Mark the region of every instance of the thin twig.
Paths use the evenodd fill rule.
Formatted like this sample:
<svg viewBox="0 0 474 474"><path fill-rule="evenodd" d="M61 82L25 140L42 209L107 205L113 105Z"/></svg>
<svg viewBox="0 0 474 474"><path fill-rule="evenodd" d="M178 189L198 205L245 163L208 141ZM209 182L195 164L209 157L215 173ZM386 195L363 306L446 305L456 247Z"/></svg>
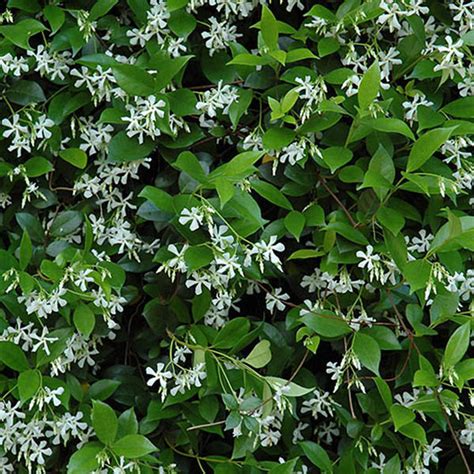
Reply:
<svg viewBox="0 0 474 474"><path fill-rule="evenodd" d="M220 425L225 424L226 420L222 420L218 421L204 424L196 425L192 426L187 428L187 431L191 431L203 428L216 426Z"/></svg>
<svg viewBox="0 0 474 474"><path fill-rule="evenodd" d="M328 186L324 177L320 175L319 179L325 189L337 203L341 208L344 212L348 218L351 224L354 228L358 228L358 225L354 220L351 215L349 211L344 205L333 191Z"/></svg>
<svg viewBox="0 0 474 474"><path fill-rule="evenodd" d="M466 458L463 450L460 444L452 425L448 415L445 410L441 400L438 393L434 390L434 394L441 408L444 417L447 423L452 437L455 443L461 457L466 468L466 474L472 474L469 463Z"/></svg>

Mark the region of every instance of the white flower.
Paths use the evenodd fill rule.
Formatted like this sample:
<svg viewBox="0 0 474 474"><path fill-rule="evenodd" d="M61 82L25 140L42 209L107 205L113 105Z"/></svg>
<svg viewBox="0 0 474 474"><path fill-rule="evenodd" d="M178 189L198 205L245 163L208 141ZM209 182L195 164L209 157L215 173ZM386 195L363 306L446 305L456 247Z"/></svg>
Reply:
<svg viewBox="0 0 474 474"><path fill-rule="evenodd" d="M191 209L184 208L181 212L180 216L178 220L181 225L189 225L190 230L193 231L197 230L203 224L204 215L200 209L196 207L192 207Z"/></svg>
<svg viewBox="0 0 474 474"><path fill-rule="evenodd" d="M173 356L173 363L177 364L180 362L186 362L186 354L192 354L192 351L188 348L184 346L180 346L175 349Z"/></svg>
<svg viewBox="0 0 474 474"><path fill-rule="evenodd" d="M301 410L301 414L310 413L314 419L317 419L319 414L325 417L332 417L334 414L334 410L333 408L335 404L330 397L329 392L324 392L317 389L313 392L313 397L309 400L303 402Z"/></svg>
<svg viewBox="0 0 474 474"><path fill-rule="evenodd" d="M302 433L305 429L309 427L309 424L305 423L299 422L295 429L294 429L292 437L292 443L296 445L299 441L303 441L304 437Z"/></svg>
<svg viewBox="0 0 474 474"><path fill-rule="evenodd" d="M214 17L209 18L210 25L210 29L201 33L202 37L206 40L205 45L209 51L209 55L212 56L216 51L224 49L232 42L236 41L237 38L243 35L236 33L236 27L224 19L221 23Z"/></svg>
<svg viewBox="0 0 474 474"><path fill-rule="evenodd" d="M89 276L92 272L92 269L84 269L79 271L75 278L74 283L77 286L83 291L85 292L87 289L87 284L91 282L94 282L94 278Z"/></svg>
<svg viewBox="0 0 474 474"><path fill-rule="evenodd" d="M173 374L169 371L164 371L165 365L162 363L158 363L155 369L148 367L146 369L146 374L151 376L151 378L147 380L147 386L153 386L158 381L160 385L159 393L160 391L162 398L163 402L166 396L167 381L173 377Z"/></svg>
<svg viewBox="0 0 474 474"><path fill-rule="evenodd" d="M420 229L418 238L417 235L411 239L411 245L407 247L409 251L416 251L421 253L425 253L429 250L431 241L435 238L432 234L428 234L425 229Z"/></svg>
<svg viewBox="0 0 474 474"><path fill-rule="evenodd" d="M418 121L417 112L418 106L423 105L427 107L433 106L432 102L427 100L424 95L421 95L417 93L412 99L411 101L406 101L401 104L406 110L405 114L405 118L411 123Z"/></svg>
<svg viewBox="0 0 474 474"><path fill-rule="evenodd" d="M360 250L356 252L356 256L362 260L358 263L358 267L363 268L367 267L367 270L373 270L378 262L380 262L380 257L378 254L374 254L373 251L374 250L372 245L367 245L365 253Z"/></svg>
<svg viewBox="0 0 474 474"><path fill-rule="evenodd" d="M271 292L265 295L266 303L266 307L268 311L272 312L275 308L280 311L284 310L285 306L284 301L289 300L290 296L286 293L282 293L283 290L281 288L277 288Z"/></svg>
<svg viewBox="0 0 474 474"><path fill-rule="evenodd" d="M305 157L305 147L303 143L294 142L289 145L283 148L279 157L279 161L284 164L288 159L289 165L294 165Z"/></svg>
<svg viewBox="0 0 474 474"><path fill-rule="evenodd" d="M441 447L436 446L440 443L441 440L436 438L431 443L423 448L423 463L426 467L427 466L432 462L437 463L439 459L438 458L438 453L442 451Z"/></svg>

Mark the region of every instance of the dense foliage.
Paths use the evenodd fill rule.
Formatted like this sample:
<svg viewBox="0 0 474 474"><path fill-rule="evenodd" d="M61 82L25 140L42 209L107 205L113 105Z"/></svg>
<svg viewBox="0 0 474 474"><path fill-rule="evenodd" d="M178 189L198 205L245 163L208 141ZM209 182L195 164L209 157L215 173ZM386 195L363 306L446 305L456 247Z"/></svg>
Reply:
<svg viewBox="0 0 474 474"><path fill-rule="evenodd" d="M474 446L474 358L469 358L474 310L474 240L472 135L474 131L473 3L468 0L332 0L327 2L243 0L8 0L0 16L1 129L0 199L0 472L137 473L394 473L469 472Z"/></svg>

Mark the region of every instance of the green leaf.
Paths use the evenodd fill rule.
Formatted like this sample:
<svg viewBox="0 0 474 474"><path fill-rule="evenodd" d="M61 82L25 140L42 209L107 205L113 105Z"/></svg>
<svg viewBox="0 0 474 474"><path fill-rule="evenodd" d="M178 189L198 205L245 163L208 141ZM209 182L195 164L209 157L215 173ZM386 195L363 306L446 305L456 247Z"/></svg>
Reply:
<svg viewBox="0 0 474 474"><path fill-rule="evenodd" d="M82 224L83 220L83 216L81 212L77 211L70 210L59 213L54 219L51 225L50 230L51 235L55 237L63 237L71 234Z"/></svg>
<svg viewBox="0 0 474 474"><path fill-rule="evenodd" d="M377 220L395 236L398 235L403 228L405 224L405 219L402 214L397 211L386 206L381 206L376 214Z"/></svg>
<svg viewBox="0 0 474 474"><path fill-rule="evenodd" d="M470 341L470 322L467 322L462 325L456 329L449 339L443 356L443 363L444 367L448 368L452 367L458 363L462 359L464 355L467 351L469 347Z"/></svg>
<svg viewBox="0 0 474 474"><path fill-rule="evenodd" d="M90 443L82 447L78 451L74 452L69 460L67 474L83 474L92 472L99 468L99 461L97 456L103 449L103 447L93 445Z"/></svg>
<svg viewBox="0 0 474 474"><path fill-rule="evenodd" d="M291 211L284 217L284 222L285 228L298 240L298 242L305 225L305 217L301 212L297 211Z"/></svg>
<svg viewBox="0 0 474 474"><path fill-rule="evenodd" d="M368 169L364 176L363 182L359 189L372 188L381 202L392 188L392 184L395 178L395 167L392 159L383 146L379 146L377 150L370 161Z"/></svg>
<svg viewBox="0 0 474 474"><path fill-rule="evenodd" d="M410 172L414 171L421 167L434 153L440 146L446 142L454 131L455 127L448 128L440 128L428 131L419 138L414 144L410 151L408 158L407 171Z"/></svg>
<svg viewBox="0 0 474 474"><path fill-rule="evenodd" d="M324 337L333 338L338 338L351 332L351 329L345 321L334 313L323 309L322 311L314 312L304 315L300 320L308 327L317 333Z"/></svg>
<svg viewBox="0 0 474 474"><path fill-rule="evenodd" d="M27 231L31 239L36 242L42 242L44 238L44 232L41 223L37 217L29 213L23 212L18 212L15 216L18 223L22 230Z"/></svg>
<svg viewBox="0 0 474 474"><path fill-rule="evenodd" d="M155 91L155 80L152 75L151 75L141 68L137 66L125 64L121 64L113 66L113 70L114 76L119 86L128 94L134 96L147 96L152 95Z"/></svg>
<svg viewBox="0 0 474 474"><path fill-rule="evenodd" d="M183 171L191 177L200 183L204 183L207 177L199 161L196 156L192 153L188 151L184 151L178 156L177 160L173 163L173 167Z"/></svg>
<svg viewBox="0 0 474 474"><path fill-rule="evenodd" d="M403 135L412 140L416 139L415 138L413 133L406 123L399 119L395 118L376 118L362 122L375 130L388 133L395 133Z"/></svg>
<svg viewBox="0 0 474 474"><path fill-rule="evenodd" d="M109 143L108 154L110 160L118 162L123 162L143 159L149 156L155 147L155 143L151 140L147 139L140 145L136 139L128 137L125 131L121 131L113 137Z"/></svg>
<svg viewBox="0 0 474 474"><path fill-rule="evenodd" d="M166 88L172 81L175 76L179 73L194 56L190 55L187 55L176 58L170 58L166 57L154 58L151 64L157 67L159 71L155 79L155 90L159 92Z"/></svg>
<svg viewBox="0 0 474 474"><path fill-rule="evenodd" d="M54 169L50 161L45 158L40 156L29 158L24 164L26 171L27 177L38 177L48 173Z"/></svg>
<svg viewBox="0 0 474 474"><path fill-rule="evenodd" d="M411 439L415 440L419 442L423 445L427 444L426 434L422 426L415 422L406 424L400 427L399 432Z"/></svg>
<svg viewBox="0 0 474 474"><path fill-rule="evenodd" d="M267 130L264 134L262 139L263 145L266 149L270 150L274 150L278 151L290 144L293 140L296 134L293 130L286 128L280 128L274 127Z"/></svg>
<svg viewBox="0 0 474 474"><path fill-rule="evenodd" d="M379 393L387 409L390 409L392 405L393 401L392 394L389 386L385 380L384 380L380 377L376 377L374 380L377 387Z"/></svg>
<svg viewBox="0 0 474 474"><path fill-rule="evenodd" d="M31 240L29 235L26 229L23 233L22 238L20 244L20 256L19 261L21 270L25 270L27 267L31 259L33 253Z"/></svg>
<svg viewBox="0 0 474 474"><path fill-rule="evenodd" d="M228 115L235 130L241 118L247 111L252 101L253 97L253 93L251 89L240 89L239 92L239 99L235 102L230 105Z"/></svg>
<svg viewBox="0 0 474 474"><path fill-rule="evenodd" d="M175 210L173 201L173 197L169 194L161 189L151 186L145 186L138 196L146 199L153 203L157 208L165 212L171 213L175 213Z"/></svg>
<svg viewBox="0 0 474 474"><path fill-rule="evenodd" d="M87 166L87 157L86 153L82 150L78 148L69 148L59 151L59 156L64 160L78 168L83 169Z"/></svg>
<svg viewBox="0 0 474 474"><path fill-rule="evenodd" d="M248 364L255 368L259 369L264 367L271 361L272 355L270 348L270 341L266 340L262 340L255 346L247 357L243 361Z"/></svg>
<svg viewBox="0 0 474 474"><path fill-rule="evenodd" d="M27 371L30 367L28 361L24 353L20 347L12 342L6 341L0 341L0 362L15 371L20 372Z"/></svg>
<svg viewBox="0 0 474 474"><path fill-rule="evenodd" d="M399 233L396 237L389 231L384 231L384 238L385 244L390 255L396 264L399 270L403 270L404 267L407 261L408 252L407 251L407 246L403 235Z"/></svg>
<svg viewBox="0 0 474 474"><path fill-rule="evenodd" d="M238 317L229 321L218 333L215 339L214 338L213 346L217 348L230 348L237 344L239 340L243 338L248 332L250 328L250 323L248 319L242 317Z"/></svg>
<svg viewBox="0 0 474 474"><path fill-rule="evenodd" d="M265 44L269 49L270 51L278 49L278 24L271 10L264 4L262 7L262 13L260 25L262 37Z"/></svg>
<svg viewBox="0 0 474 474"><path fill-rule="evenodd" d="M446 118L444 115L434 110L430 107L422 105L419 105L417 108L418 126L419 124L418 133L423 130L433 128L441 125L445 122Z"/></svg>
<svg viewBox="0 0 474 474"><path fill-rule="evenodd" d="M57 6L53 5L47 5L43 8L43 12L47 20L50 25L52 33L56 33L61 27L64 23L65 19L65 14L64 10Z"/></svg>
<svg viewBox="0 0 474 474"><path fill-rule="evenodd" d="M322 37L318 42L317 47L318 51L318 55L322 58L331 54L339 50L341 46L339 42L336 38L328 37Z"/></svg>
<svg viewBox="0 0 474 474"><path fill-rule="evenodd" d="M436 387L440 384L435 374L429 371L423 370L417 370L414 375L413 382L413 386L416 387L422 386L425 387Z"/></svg>
<svg viewBox="0 0 474 474"><path fill-rule="evenodd" d="M368 108L375 100L378 94L380 86L380 70L377 62L374 62L367 70L364 75L359 86L358 93L358 100L360 108L364 110Z"/></svg>
<svg viewBox="0 0 474 474"><path fill-rule="evenodd" d="M332 462L327 453L320 445L314 442L310 441L304 441L299 443L305 455L311 462L314 465L321 469L322 472L326 472L333 473Z"/></svg>
<svg viewBox="0 0 474 474"><path fill-rule="evenodd" d="M125 436L114 443L112 447L112 451L118 456L122 456L126 458L131 459L139 458L156 451L157 449L145 436L137 434L131 434Z"/></svg>
<svg viewBox="0 0 474 474"><path fill-rule="evenodd" d="M430 277L431 271L431 265L428 261L424 260L415 260L407 263L404 267L403 271L403 275L407 281L410 286L412 293L423 288L425 288Z"/></svg>
<svg viewBox="0 0 474 474"><path fill-rule="evenodd" d="M233 183L225 178L217 178L214 183L220 200L221 208L230 200L231 200L235 193L235 189Z"/></svg>
<svg viewBox="0 0 474 474"><path fill-rule="evenodd" d="M39 104L46 101L46 97L42 88L37 82L26 80L19 80L6 90L6 97L12 102L16 104L24 106L32 104Z"/></svg>
<svg viewBox="0 0 474 474"><path fill-rule="evenodd" d="M288 258L288 260L305 259L315 258L324 255L324 252L320 250L312 249L301 249L292 253Z"/></svg>
<svg viewBox="0 0 474 474"><path fill-rule="evenodd" d="M459 118L465 118L470 119L474 118L474 96L468 96L453 101L448 104L441 109L441 112Z"/></svg>
<svg viewBox="0 0 474 474"><path fill-rule="evenodd" d="M107 14L118 2L118 0L97 0L91 9L89 15L89 19L92 21L96 20Z"/></svg>
<svg viewBox="0 0 474 474"><path fill-rule="evenodd" d="M29 43L29 39L33 36L45 30L46 28L43 24L36 20L30 18L28 19L23 19L12 25L4 25L0 26L0 34L12 43L17 46L24 49L31 49Z"/></svg>
<svg viewBox="0 0 474 474"><path fill-rule="evenodd" d="M306 395L314 391L314 387L308 388L300 386L297 384L278 377L266 376L265 379L269 384L272 387L276 390L282 387L286 387L285 396L292 397L298 397Z"/></svg>
<svg viewBox="0 0 474 474"><path fill-rule="evenodd" d="M89 306L83 303L79 303L74 310L73 319L75 326L81 334L88 338L92 332L95 326L95 316L93 312L89 307Z"/></svg>
<svg viewBox="0 0 474 474"><path fill-rule="evenodd" d="M368 241L366 237L358 230L354 228L348 224L341 222L330 222L326 227L327 231L328 230L334 231L350 241L357 243L361 245L368 245Z"/></svg>
<svg viewBox="0 0 474 474"><path fill-rule="evenodd" d="M172 11L180 9L186 6L187 5L189 0L167 0L167 5L168 11L172 12Z"/></svg>
<svg viewBox="0 0 474 474"><path fill-rule="evenodd" d="M315 59L316 57L309 49L305 48L296 48L287 52L286 63L291 63L307 59Z"/></svg>
<svg viewBox="0 0 474 474"><path fill-rule="evenodd" d="M118 439L122 438L127 435L137 434L138 430L138 421L133 407L125 411L119 416L118 421Z"/></svg>
<svg viewBox="0 0 474 474"><path fill-rule="evenodd" d="M291 210L293 209L291 202L286 198L280 190L273 185L267 182L260 180L255 179L251 181L251 186L257 193L268 201L284 209Z"/></svg>
<svg viewBox="0 0 474 474"><path fill-rule="evenodd" d="M358 331L354 336L353 347L354 352L360 361L362 365L377 375L379 375L379 368L381 357L381 350L376 340L369 336Z"/></svg>
<svg viewBox="0 0 474 474"><path fill-rule="evenodd" d="M400 428L412 422L415 418L415 413L410 409L398 404L395 404L390 407L390 412L396 431L400 431Z"/></svg>
<svg viewBox="0 0 474 474"><path fill-rule="evenodd" d="M28 400L33 397L41 386L42 377L40 372L35 369L31 369L23 372L19 375L18 380L18 388L21 402L24 402Z"/></svg>
<svg viewBox="0 0 474 474"><path fill-rule="evenodd" d="M204 246L190 246L186 251L184 256L186 264L191 272L199 269L210 264L214 259L214 255L213 251L209 248Z"/></svg>
<svg viewBox="0 0 474 474"><path fill-rule="evenodd" d="M108 405L100 401L93 401L92 416L91 414L92 421L92 425L99 440L103 442L104 444L109 445L113 443L116 437L118 426L118 422L117 417L113 409Z"/></svg>
<svg viewBox="0 0 474 474"><path fill-rule="evenodd" d="M343 147L330 147L322 151L323 160L329 167L332 173L333 173L339 168L351 161L353 155L351 150Z"/></svg>
<svg viewBox="0 0 474 474"><path fill-rule="evenodd" d="M121 384L121 382L117 380L102 379L92 384L89 390L89 395L91 399L103 401L110 397L117 389ZM120 423L120 417L119 420Z"/></svg>

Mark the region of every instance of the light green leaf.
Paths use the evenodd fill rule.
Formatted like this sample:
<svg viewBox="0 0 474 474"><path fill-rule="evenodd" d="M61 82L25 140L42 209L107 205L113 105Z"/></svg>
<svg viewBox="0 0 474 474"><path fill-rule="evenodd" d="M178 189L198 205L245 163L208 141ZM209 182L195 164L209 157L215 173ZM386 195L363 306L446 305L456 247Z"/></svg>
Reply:
<svg viewBox="0 0 474 474"><path fill-rule="evenodd" d="M134 459L142 457L153 452L157 451L157 449L145 436L137 434L131 434L125 436L114 443L112 447L112 451L118 456L122 456L129 459Z"/></svg>
<svg viewBox="0 0 474 474"><path fill-rule="evenodd" d="M93 331L95 324L95 316L89 306L81 302L74 310L73 319L74 324L81 334L83 334L87 339Z"/></svg>
<svg viewBox="0 0 474 474"><path fill-rule="evenodd" d="M332 173L333 173L339 168L351 161L353 155L351 150L347 148L341 147L331 147L326 149L322 150L322 153L324 161L329 167Z"/></svg>
<svg viewBox="0 0 474 474"><path fill-rule="evenodd" d="M407 171L410 172L414 171L421 167L434 153L440 146L446 142L454 131L455 127L448 128L440 128L428 131L419 138L414 144L410 151L408 158Z"/></svg>
<svg viewBox="0 0 474 474"><path fill-rule="evenodd" d="M467 351L469 347L470 341L470 322L467 322L462 325L456 329L449 339L443 356L443 365L447 368L453 367L455 365L462 359L464 355Z"/></svg>
<svg viewBox="0 0 474 474"><path fill-rule="evenodd" d="M30 367L28 361L24 353L20 347L12 342L6 341L0 341L0 362L15 371L20 372L27 371Z"/></svg>
<svg viewBox="0 0 474 474"><path fill-rule="evenodd" d="M360 108L364 110L368 108L375 100L378 94L380 86L380 70L377 62L374 62L367 70L364 75L359 86L358 93L358 100Z"/></svg>
<svg viewBox="0 0 474 474"><path fill-rule="evenodd" d="M358 331L354 336L353 347L354 352L363 366L370 370L377 375L379 375L379 368L381 357L381 350L376 340L369 336Z"/></svg>
<svg viewBox="0 0 474 474"><path fill-rule="evenodd" d="M270 51L278 49L278 24L271 10L265 5L262 5L262 13L260 25L262 37L266 45Z"/></svg>
<svg viewBox="0 0 474 474"><path fill-rule="evenodd" d="M398 404L395 404L390 407L390 412L396 431L399 431L400 428L412 422L415 418L415 413L410 409Z"/></svg>
<svg viewBox="0 0 474 474"><path fill-rule="evenodd" d="M32 245L30 237L26 229L23 233L22 238L20 244L20 256L19 261L21 270L25 270L29 263L32 257L33 252L32 249Z"/></svg>
<svg viewBox="0 0 474 474"><path fill-rule="evenodd" d="M83 169L87 166L87 157L86 153L82 150L78 148L69 148L59 151L59 156L64 160L78 168Z"/></svg>
<svg viewBox="0 0 474 474"><path fill-rule="evenodd" d="M118 422L117 417L113 409L108 405L100 401L93 401L92 416L92 425L99 440L108 445L112 444L115 440L118 426Z"/></svg>
<svg viewBox="0 0 474 474"><path fill-rule="evenodd" d="M262 340L254 347L250 353L243 361L255 368L263 368L271 361L272 355L270 348L270 341L266 340Z"/></svg>
<svg viewBox="0 0 474 474"><path fill-rule="evenodd" d="M20 399L23 403L33 397L41 386L42 377L40 372L35 369L31 369L23 372L19 375L18 380L18 388L20 396Z"/></svg>
<svg viewBox="0 0 474 474"><path fill-rule="evenodd" d="M155 91L155 80L152 75L151 75L138 66L126 64L121 64L119 65L114 65L113 70L114 76L119 86L128 94L132 96L147 96L152 95Z"/></svg>

